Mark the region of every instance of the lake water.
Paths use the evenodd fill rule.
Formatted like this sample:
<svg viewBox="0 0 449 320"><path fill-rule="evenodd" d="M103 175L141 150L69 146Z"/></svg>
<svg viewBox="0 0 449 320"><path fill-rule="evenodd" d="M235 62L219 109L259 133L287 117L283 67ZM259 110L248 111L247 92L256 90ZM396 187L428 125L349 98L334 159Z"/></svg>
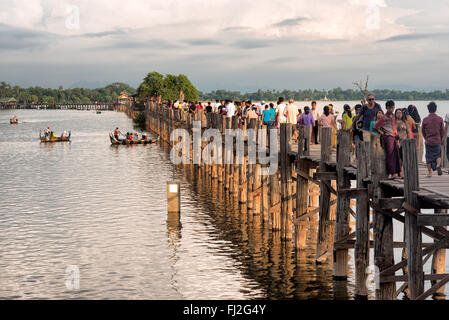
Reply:
<svg viewBox="0 0 449 320"><path fill-rule="evenodd" d="M108 111L98 115L93 111L25 110L1 110L0 116L0 299L294 299L351 299L354 291L353 250L351 256L348 282L336 282L332 280L331 263L315 266L316 226L311 226L308 235L308 248L298 255L290 244L281 243L268 228L255 221L230 198L224 196L222 191L208 185L190 169L174 168L169 159L169 148L163 144L126 146L111 146L107 133L118 126L122 131L134 131L131 120L123 113ZM173 179L181 183L182 212L180 216L166 213L166 182ZM39 131L49 126L59 135L63 130L72 130L72 142L45 144L39 141ZM77 268L80 273L80 289L66 287L69 266ZM21 121L18 125L9 125L9 119L16 113Z"/></svg>

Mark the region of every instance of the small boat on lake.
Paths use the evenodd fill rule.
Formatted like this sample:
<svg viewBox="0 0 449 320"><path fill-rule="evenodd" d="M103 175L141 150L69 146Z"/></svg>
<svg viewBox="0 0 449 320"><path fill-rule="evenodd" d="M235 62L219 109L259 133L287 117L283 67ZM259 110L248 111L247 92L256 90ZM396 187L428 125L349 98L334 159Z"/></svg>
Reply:
<svg viewBox="0 0 449 320"><path fill-rule="evenodd" d="M60 136L51 136L51 135L48 137L42 136L41 131L40 134L40 140L45 143L48 142L63 142L70 141L71 133L71 131L70 130L67 136L64 135L64 134Z"/></svg>
<svg viewBox="0 0 449 320"><path fill-rule="evenodd" d="M96 111L96 114L101 114L101 111Z"/></svg>
<svg viewBox="0 0 449 320"><path fill-rule="evenodd" d="M117 140L112 133L109 134L110 140L112 145L121 145L140 144L152 144L158 141L160 139L159 135L157 138L151 139L145 137L144 139L131 140L129 139L123 139Z"/></svg>
<svg viewBox="0 0 449 320"><path fill-rule="evenodd" d="M16 116L12 117L14 118L10 118L10 124L17 124L18 122L18 117Z"/></svg>

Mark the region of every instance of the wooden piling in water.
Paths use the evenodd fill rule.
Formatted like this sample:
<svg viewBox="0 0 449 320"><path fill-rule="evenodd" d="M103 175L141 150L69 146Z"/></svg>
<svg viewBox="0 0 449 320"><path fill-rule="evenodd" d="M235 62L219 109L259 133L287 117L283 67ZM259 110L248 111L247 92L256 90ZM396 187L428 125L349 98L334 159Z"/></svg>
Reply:
<svg viewBox="0 0 449 320"><path fill-rule="evenodd" d="M292 125L287 123L281 123L280 128L280 163L281 185L281 239L286 241L292 239L292 189L291 191L292 183L292 168L289 156L289 146L292 135Z"/></svg>
<svg viewBox="0 0 449 320"><path fill-rule="evenodd" d="M320 263L327 259L332 250L333 230L334 225L330 218L331 186L331 180L324 178L320 179L320 192L319 205L320 209L319 214L319 222L316 255L316 262ZM319 173L321 174L327 172L326 163L330 160L332 149L332 128L321 128L321 151L319 167Z"/></svg>
<svg viewBox="0 0 449 320"><path fill-rule="evenodd" d="M446 264L446 248L442 248L435 250L432 260L431 273L434 274L445 274ZM434 300L445 300L446 295L445 294L445 287L444 285L435 291L432 296ZM434 214L447 214L447 209L434 209ZM434 226L434 230L438 231L439 230L443 232L447 231L447 227L441 226ZM436 280L431 281L432 286L436 285L439 282ZM434 240L434 244L438 241Z"/></svg>
<svg viewBox="0 0 449 320"><path fill-rule="evenodd" d="M405 216L405 221L407 241L408 282L408 286L410 293L410 299L415 299L424 292L424 280L422 258L422 236L420 228L418 225L416 213L406 209ZM402 146L403 156L404 194L404 199L406 203L412 209L417 210L419 207L417 195L413 192L419 190L418 165L416 146L416 140L406 140L401 142Z"/></svg>
<svg viewBox="0 0 449 320"><path fill-rule="evenodd" d="M372 197L375 208L373 212L373 225L374 247L374 264L380 272L394 265L393 244L393 222L391 216L385 215L380 209L380 199L385 197L385 193L379 181L387 179L386 162L385 153L381 144L381 137L373 134L371 136L371 148L370 152L371 156L371 180L374 187ZM381 300L391 300L395 298L396 285L394 281L389 283L381 282L376 290L376 299Z"/></svg>
<svg viewBox="0 0 449 320"><path fill-rule="evenodd" d="M295 225L295 246L297 250L305 249L306 243L308 220L308 204L309 180L307 177L309 174L309 167L307 159L302 159L303 156L308 155L310 146L310 140L306 138L308 135L308 130L306 126L302 126L299 128L298 141L298 149L296 162L297 166L296 209L295 215L296 217L294 225Z"/></svg>
<svg viewBox="0 0 449 320"><path fill-rule="evenodd" d="M351 188L351 182L349 176L345 172L345 168L351 164L351 131L339 130L337 133L337 165L336 169L337 173L337 192L339 192L337 199L336 217L335 236L335 244L348 236L350 232L349 219L350 198L348 192L341 192ZM348 256L348 249L334 249L333 280L347 280Z"/></svg>
<svg viewBox="0 0 449 320"><path fill-rule="evenodd" d="M360 300L368 300L367 275L367 269L369 265L370 231L370 213L368 192L362 194L357 198L356 211L356 238L354 255L355 269L355 299ZM358 148L357 167L357 188L364 188L368 189L368 184L366 180L370 174L369 161L368 163L370 147L369 142L359 142Z"/></svg>

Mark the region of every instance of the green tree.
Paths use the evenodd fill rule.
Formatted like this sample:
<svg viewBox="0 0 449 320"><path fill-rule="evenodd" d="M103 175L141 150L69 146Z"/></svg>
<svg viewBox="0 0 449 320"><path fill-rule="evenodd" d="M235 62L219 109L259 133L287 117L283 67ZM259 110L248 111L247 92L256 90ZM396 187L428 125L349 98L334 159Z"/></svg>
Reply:
<svg viewBox="0 0 449 320"><path fill-rule="evenodd" d="M151 72L144 78L142 83L137 90L138 97L141 101L149 99L149 98L158 96L163 94L164 84L164 79L163 75L157 72Z"/></svg>

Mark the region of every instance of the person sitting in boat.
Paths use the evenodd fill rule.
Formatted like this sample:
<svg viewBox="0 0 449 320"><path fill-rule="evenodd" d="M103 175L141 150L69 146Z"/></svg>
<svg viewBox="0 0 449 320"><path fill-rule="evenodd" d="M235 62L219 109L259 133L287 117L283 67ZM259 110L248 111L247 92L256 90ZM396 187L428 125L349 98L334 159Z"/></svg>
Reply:
<svg viewBox="0 0 449 320"><path fill-rule="evenodd" d="M145 140L146 140L147 136L146 138L146 134L142 134L142 138L140 139Z"/></svg>
<svg viewBox="0 0 449 320"><path fill-rule="evenodd" d="M50 136L51 138L55 138L56 136L54 132L52 130Z"/></svg>
<svg viewBox="0 0 449 320"><path fill-rule="evenodd" d="M134 140L138 140L138 134L136 133L135 132L133 136Z"/></svg>
<svg viewBox="0 0 449 320"><path fill-rule="evenodd" d="M50 135L50 131L51 133L50 128L51 127L47 127L47 128L44 132L45 138L48 138Z"/></svg>
<svg viewBox="0 0 449 320"><path fill-rule="evenodd" d="M65 131L61 134L61 138L67 138L68 136L68 135L67 131Z"/></svg>
<svg viewBox="0 0 449 320"><path fill-rule="evenodd" d="M130 133L129 138L129 140L133 141L134 139L134 137L132 133Z"/></svg>

